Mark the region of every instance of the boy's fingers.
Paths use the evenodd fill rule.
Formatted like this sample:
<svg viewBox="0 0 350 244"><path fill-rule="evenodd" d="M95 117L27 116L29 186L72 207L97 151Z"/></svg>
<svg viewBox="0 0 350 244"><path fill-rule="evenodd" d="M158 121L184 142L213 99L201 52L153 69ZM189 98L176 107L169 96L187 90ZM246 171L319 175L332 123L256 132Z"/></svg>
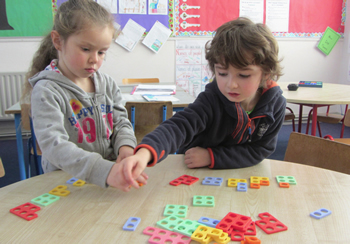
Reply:
<svg viewBox="0 0 350 244"><path fill-rule="evenodd" d="M123 167L123 172L125 180L128 184L136 188L140 188L139 187L138 183L134 180L133 173L133 168L134 168L132 164L125 164L124 169Z"/></svg>

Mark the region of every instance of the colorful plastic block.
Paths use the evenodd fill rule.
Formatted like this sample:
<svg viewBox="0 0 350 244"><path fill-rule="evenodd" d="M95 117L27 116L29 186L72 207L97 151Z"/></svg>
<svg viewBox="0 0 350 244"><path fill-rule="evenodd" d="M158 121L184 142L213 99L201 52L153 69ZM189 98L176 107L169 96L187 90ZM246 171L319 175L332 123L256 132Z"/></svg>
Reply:
<svg viewBox="0 0 350 244"><path fill-rule="evenodd" d="M276 177L278 183L282 182L285 183L289 183L291 185L295 185L297 184L296 179L292 176L276 176Z"/></svg>
<svg viewBox="0 0 350 244"><path fill-rule="evenodd" d="M206 217L201 217L198 221L198 222L207 226L209 226L213 228L217 227L215 226L221 221L219 220L218 220Z"/></svg>
<svg viewBox="0 0 350 244"><path fill-rule="evenodd" d="M251 183L250 186L250 188L259 189L260 189L260 184L256 183Z"/></svg>
<svg viewBox="0 0 350 244"><path fill-rule="evenodd" d="M228 234L219 229L209 227L200 225L197 228L191 236L191 239L204 244L207 244L213 240L220 243L227 243L231 240L229 236L228 238Z"/></svg>
<svg viewBox="0 0 350 244"><path fill-rule="evenodd" d="M175 227L183 222L184 220L179 218L179 217L174 216L170 216L166 218L157 222L157 226L162 227L160 228L166 229L170 231L173 231Z"/></svg>
<svg viewBox="0 0 350 244"><path fill-rule="evenodd" d="M322 208L320 209L315 211L311 213L310 212L310 216L316 218L316 219L320 219L325 217L331 214L331 211L324 208Z"/></svg>
<svg viewBox="0 0 350 244"><path fill-rule="evenodd" d="M221 186L222 182L223 182L223 178L219 177L205 177L205 178L202 182L203 185L210 185L217 186Z"/></svg>
<svg viewBox="0 0 350 244"><path fill-rule="evenodd" d="M187 236L191 236L193 233L201 224L196 221L188 220L189 219L185 220L178 225L174 227L174 231L175 231L182 234Z"/></svg>
<svg viewBox="0 0 350 244"><path fill-rule="evenodd" d="M68 184L72 184L78 180L77 178L73 177L66 182Z"/></svg>
<svg viewBox="0 0 350 244"><path fill-rule="evenodd" d="M172 243L177 244L175 243L182 244L190 244L191 240L191 238L185 235L184 235L174 232L153 227L146 227L142 234L151 235L150 239L148 241L149 243L154 244L159 244Z"/></svg>
<svg viewBox="0 0 350 244"><path fill-rule="evenodd" d="M141 220L141 218L135 217L130 217L126 222L123 227L123 230L130 231L135 231L136 227L137 227Z"/></svg>
<svg viewBox="0 0 350 244"><path fill-rule="evenodd" d="M260 220L255 221L255 224L259 226L265 233L270 234L271 234L287 230L289 228L282 223L270 214L267 212L263 213L260 213L258 216L262 219Z"/></svg>
<svg viewBox="0 0 350 244"><path fill-rule="evenodd" d="M195 195L193 198L193 206L202 207L214 207L215 205L215 200L213 196L205 196Z"/></svg>
<svg viewBox="0 0 350 244"><path fill-rule="evenodd" d="M269 181L269 178L267 177L261 177L255 176L251 176L250 179L250 183L262 184L261 183L261 181Z"/></svg>
<svg viewBox="0 0 350 244"><path fill-rule="evenodd" d="M44 194L31 200L32 203L38 204L44 206L46 206L60 199L60 198L61 197L57 196L47 193Z"/></svg>
<svg viewBox="0 0 350 244"><path fill-rule="evenodd" d="M234 213L230 212L219 222L219 224L215 227L221 229L225 232L228 233L229 233L234 229L236 230L245 232L252 221L250 217Z"/></svg>
<svg viewBox="0 0 350 244"><path fill-rule="evenodd" d="M279 186L282 188L289 188L290 187L289 183L283 182L279 182Z"/></svg>
<svg viewBox="0 0 350 244"><path fill-rule="evenodd" d="M11 211L10 212L28 221L38 217L38 216L35 212L39 211L41 209L40 207L30 203L26 203L9 210Z"/></svg>
<svg viewBox="0 0 350 244"><path fill-rule="evenodd" d="M237 185L237 191L243 192L247 192L247 183L243 183L239 182Z"/></svg>
<svg viewBox="0 0 350 244"><path fill-rule="evenodd" d="M78 180L72 184L75 186L79 186L77 187L83 186L86 182L82 180L78 179L80 180Z"/></svg>
<svg viewBox="0 0 350 244"><path fill-rule="evenodd" d="M261 244L261 240L256 237L245 237L245 240L241 241L241 244Z"/></svg>
<svg viewBox="0 0 350 244"><path fill-rule="evenodd" d="M166 205L163 215L166 216L175 216L185 218L187 215L188 206L184 205L173 205L167 204L169 205Z"/></svg>
<svg viewBox="0 0 350 244"><path fill-rule="evenodd" d="M228 187L236 187L239 182L243 183L247 183L247 180L245 179L241 179L229 178L228 181Z"/></svg>
<svg viewBox="0 0 350 244"><path fill-rule="evenodd" d="M192 184L198 181L199 179L199 178L187 175L183 175L168 183L171 185L177 186L181 184L191 185Z"/></svg>
<svg viewBox="0 0 350 244"><path fill-rule="evenodd" d="M58 196L66 196L70 194L70 191L65 189L67 189L67 186L61 185L60 185L56 187L50 191L49 192L50 194Z"/></svg>
<svg viewBox="0 0 350 244"><path fill-rule="evenodd" d="M242 241L246 235L256 235L256 231L255 222L253 221L252 220L249 226L248 226L246 231L245 232L236 230L234 229L230 232L231 240L234 241Z"/></svg>
<svg viewBox="0 0 350 244"><path fill-rule="evenodd" d="M270 185L270 181L266 180L261 180L260 183L260 185L265 186L269 186Z"/></svg>

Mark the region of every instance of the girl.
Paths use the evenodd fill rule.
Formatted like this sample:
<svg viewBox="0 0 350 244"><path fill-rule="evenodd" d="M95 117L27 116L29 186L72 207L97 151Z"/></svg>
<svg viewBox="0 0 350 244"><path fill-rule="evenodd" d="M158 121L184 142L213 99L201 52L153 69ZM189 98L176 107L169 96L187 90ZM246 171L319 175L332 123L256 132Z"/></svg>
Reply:
<svg viewBox="0 0 350 244"><path fill-rule="evenodd" d="M43 40L33 59L32 66L27 75L29 79L22 97L22 102L31 101L31 110L35 133L42 152L42 165L44 172L61 169L80 179L103 187L119 185L119 175L112 172L119 172L120 161L124 158L133 154L133 149L136 145L136 141L131 124L127 117L127 113L121 102L121 92L116 83L111 77L98 71L102 64L115 32L113 16L100 5L92 0L70 0L61 5L56 14L52 31ZM139 181L145 184L147 176L143 173Z"/></svg>

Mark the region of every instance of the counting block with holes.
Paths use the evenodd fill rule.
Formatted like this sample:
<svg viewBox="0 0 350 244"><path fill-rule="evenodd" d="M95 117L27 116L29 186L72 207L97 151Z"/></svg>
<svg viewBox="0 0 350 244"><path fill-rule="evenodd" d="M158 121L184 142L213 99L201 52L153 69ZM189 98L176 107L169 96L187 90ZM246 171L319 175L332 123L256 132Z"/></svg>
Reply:
<svg viewBox="0 0 350 244"><path fill-rule="evenodd" d="M256 235L256 228L254 220L253 222L252 220L249 226L248 226L246 231L245 232L236 230L234 229L230 232L231 240L234 241L242 241L246 235Z"/></svg>
<svg viewBox="0 0 350 244"><path fill-rule="evenodd" d="M38 217L38 216L35 212L39 211L41 209L40 207L30 203L26 203L9 210L11 211L10 212L28 221Z"/></svg>
<svg viewBox="0 0 350 244"><path fill-rule="evenodd" d="M261 244L261 240L256 237L245 237L245 240L240 242L242 243L240 244Z"/></svg>
<svg viewBox="0 0 350 244"><path fill-rule="evenodd" d="M198 222L207 226L209 226L215 228L216 226L220 221L218 220L206 217L201 217L198 221Z"/></svg>
<svg viewBox="0 0 350 244"><path fill-rule="evenodd" d="M222 181L223 183L223 178L219 177L205 177L205 178L202 182L203 185L210 185L217 186L221 186Z"/></svg>
<svg viewBox="0 0 350 244"><path fill-rule="evenodd" d="M184 220L179 218L179 217L174 216L170 216L166 218L157 222L156 224L160 227L168 230L173 231L175 227L183 222Z"/></svg>
<svg viewBox="0 0 350 244"><path fill-rule="evenodd" d="M231 212L229 212L219 223L216 227L217 228L222 229L224 232L229 233L234 229L240 231L246 231L251 222L252 221L250 217L238 214Z"/></svg>
<svg viewBox="0 0 350 244"><path fill-rule="evenodd" d="M124 225L123 228L123 230L130 231L135 231L136 227L137 227L141 220L141 218L135 217L130 217Z"/></svg>
<svg viewBox="0 0 350 244"><path fill-rule="evenodd" d="M261 184L261 181L264 181L265 185L267 183L265 182L269 181L269 178L267 177L261 177L255 176L251 176L250 178L250 182L252 183Z"/></svg>
<svg viewBox="0 0 350 244"><path fill-rule="evenodd" d="M161 229L153 227L146 227L146 228L143 232L143 234L149 235L151 236L148 242L152 244L174 243L188 244L190 244L191 240L191 238L185 235L183 235L179 233Z"/></svg>
<svg viewBox="0 0 350 244"><path fill-rule="evenodd" d="M80 180L75 181L73 184L75 186L79 186L77 187L83 186L86 182L82 180L78 179Z"/></svg>
<svg viewBox="0 0 350 244"><path fill-rule="evenodd" d="M281 182L279 182L279 186L282 188L289 188L290 187L289 183Z"/></svg>
<svg viewBox="0 0 350 244"><path fill-rule="evenodd" d="M66 182L68 184L72 184L78 180L77 178L73 177Z"/></svg>
<svg viewBox="0 0 350 244"><path fill-rule="evenodd" d="M291 185L295 185L297 184L296 179L292 176L276 176L276 177L278 183L282 182L285 183L289 183Z"/></svg>
<svg viewBox="0 0 350 244"><path fill-rule="evenodd" d="M260 213L258 216L262 219L260 220L255 221L255 224L259 226L265 233L270 234L271 234L287 230L289 228L282 223L273 216L267 212L263 212L265 213Z"/></svg>
<svg viewBox="0 0 350 244"><path fill-rule="evenodd" d="M182 205L173 205L170 204L166 205L163 215L166 216L175 216L185 218L187 214L188 206Z"/></svg>
<svg viewBox="0 0 350 244"><path fill-rule="evenodd" d="M201 243L208 243L213 240L219 243L227 243L231 240L229 236L228 238L228 234L219 229L209 227L200 225L197 228L191 236L191 239Z"/></svg>
<svg viewBox="0 0 350 244"><path fill-rule="evenodd" d="M192 184L198 181L199 179L199 178L187 175L183 175L168 183L171 185L177 186L181 184L191 185Z"/></svg>
<svg viewBox="0 0 350 244"><path fill-rule="evenodd" d="M310 212L310 216L316 218L316 219L320 219L325 217L331 214L331 211L324 208L322 208L320 209L315 211L311 213Z"/></svg>
<svg viewBox="0 0 350 244"><path fill-rule="evenodd" d="M38 204L44 206L46 206L60 199L60 198L61 197L57 196L47 193L44 194L31 200L32 203Z"/></svg>
<svg viewBox="0 0 350 244"><path fill-rule="evenodd" d="M187 236L191 236L193 233L201 224L196 221L188 220L189 219L185 220L176 226L174 227L174 231L175 231L182 234Z"/></svg>
<svg viewBox="0 0 350 244"><path fill-rule="evenodd" d="M239 182L243 183L247 183L247 180L245 179L241 179L229 178L228 181L228 185L226 186L231 187L236 187Z"/></svg>
<svg viewBox="0 0 350 244"><path fill-rule="evenodd" d="M239 182L237 185L237 191L243 192L247 192L247 183L245 183Z"/></svg>
<svg viewBox="0 0 350 244"><path fill-rule="evenodd" d="M49 192L50 194L58 196L66 196L70 194L70 191L65 189L67 189L67 186L61 185L59 185L50 191Z"/></svg>
<svg viewBox="0 0 350 244"><path fill-rule="evenodd" d="M205 196L195 195L193 198L193 206L202 207L214 207L215 205L215 200L213 196Z"/></svg>

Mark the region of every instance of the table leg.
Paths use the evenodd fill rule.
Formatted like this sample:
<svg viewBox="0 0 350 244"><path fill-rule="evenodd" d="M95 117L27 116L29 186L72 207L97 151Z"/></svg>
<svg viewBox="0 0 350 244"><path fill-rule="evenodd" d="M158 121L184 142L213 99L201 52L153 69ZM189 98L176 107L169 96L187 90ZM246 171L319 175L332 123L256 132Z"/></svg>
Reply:
<svg viewBox="0 0 350 244"><path fill-rule="evenodd" d="M302 122L302 118L303 106L302 104L299 104L299 112L298 127L298 132L301 133Z"/></svg>
<svg viewBox="0 0 350 244"><path fill-rule="evenodd" d="M22 180L26 179L25 163L24 159L23 144L22 136L21 123L21 114L19 113L20 114L15 114L15 121L16 139L17 143L18 159L19 163L20 179Z"/></svg>
<svg viewBox="0 0 350 244"><path fill-rule="evenodd" d="M312 119L311 134L312 136L316 136L317 119L317 110L318 106L317 105L313 105Z"/></svg>

